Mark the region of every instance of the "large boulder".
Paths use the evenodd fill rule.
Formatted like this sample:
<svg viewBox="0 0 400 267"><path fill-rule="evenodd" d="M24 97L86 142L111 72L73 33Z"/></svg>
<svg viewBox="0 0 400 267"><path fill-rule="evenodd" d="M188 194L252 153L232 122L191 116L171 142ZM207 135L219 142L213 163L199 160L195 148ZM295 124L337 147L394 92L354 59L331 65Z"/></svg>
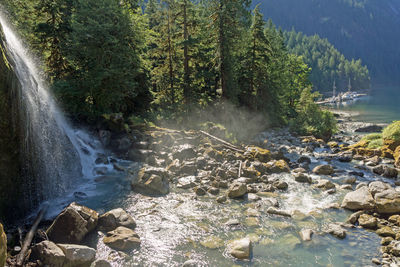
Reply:
<svg viewBox="0 0 400 267"><path fill-rule="evenodd" d="M247 187L245 184L236 182L231 185L228 190L228 197L231 198L236 198L243 197L247 192Z"/></svg>
<svg viewBox="0 0 400 267"><path fill-rule="evenodd" d="M7 240L6 235L3 228L3 226L0 222L0 266L5 266L7 255Z"/></svg>
<svg viewBox="0 0 400 267"><path fill-rule="evenodd" d="M383 129L383 127L378 125L371 125L367 126L361 127L355 130L355 132L362 133L374 133L381 132Z"/></svg>
<svg viewBox="0 0 400 267"><path fill-rule="evenodd" d="M64 263L66 258L64 253L60 247L58 247L55 243L46 240L39 243L32 247L32 252L31 257L37 259L38 259L44 264L48 266L60 267L64 266Z"/></svg>
<svg viewBox="0 0 400 267"><path fill-rule="evenodd" d="M57 245L63 252L65 256L65 261L64 266L67 267L88 267L95 259L96 254L96 250L92 248L86 246L71 244L57 244Z"/></svg>
<svg viewBox="0 0 400 267"><path fill-rule="evenodd" d="M399 213L400 211L400 193L393 189L389 189L382 192L375 194L375 199L377 212L383 214L392 214Z"/></svg>
<svg viewBox="0 0 400 267"><path fill-rule="evenodd" d="M147 195L165 195L169 193L169 174L167 170L163 168L145 167L140 170L137 175L134 175L131 184L133 190L139 193Z"/></svg>
<svg viewBox="0 0 400 267"><path fill-rule="evenodd" d="M123 226L131 229L135 229L136 225L136 223L132 217L125 211L121 208L118 208L107 212L99 217L98 224L98 226L99 230L104 231L111 231L120 226Z"/></svg>
<svg viewBox="0 0 400 267"><path fill-rule="evenodd" d="M347 193L343 200L343 201L341 206L346 209L358 211L356 210L370 210L374 209L375 205L374 200L370 192L369 193L368 187L365 186L360 188L355 191Z"/></svg>
<svg viewBox="0 0 400 267"><path fill-rule="evenodd" d="M373 197L375 194L380 193L384 191L392 188L390 184L379 181L373 181L375 182L371 182L368 186L369 190Z"/></svg>
<svg viewBox="0 0 400 267"><path fill-rule="evenodd" d="M332 166L330 165L318 165L320 166L316 166L313 170L313 173L320 175L330 175L334 174L334 170Z"/></svg>
<svg viewBox="0 0 400 267"><path fill-rule="evenodd" d="M252 243L250 239L248 238L242 238L244 239L235 240L231 242L228 246L228 253L234 257L241 260L248 259L250 259L252 248Z"/></svg>
<svg viewBox="0 0 400 267"><path fill-rule="evenodd" d="M51 225L46 232L47 235L50 240L57 243L80 243L87 234L96 228L98 221L98 213L95 211L86 207L73 202L66 208L60 213Z"/></svg>
<svg viewBox="0 0 400 267"><path fill-rule="evenodd" d="M132 230L128 228L121 226L114 230L107 233L107 234L103 239L104 244L116 250L118 250L125 251L134 249L139 247L141 242L139 236Z"/></svg>

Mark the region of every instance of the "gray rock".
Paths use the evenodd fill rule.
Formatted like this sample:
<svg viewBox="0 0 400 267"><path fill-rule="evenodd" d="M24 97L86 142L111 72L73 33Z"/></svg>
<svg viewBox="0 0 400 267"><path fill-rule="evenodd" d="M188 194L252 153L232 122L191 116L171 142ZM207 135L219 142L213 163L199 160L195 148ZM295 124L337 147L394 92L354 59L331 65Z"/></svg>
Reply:
<svg viewBox="0 0 400 267"><path fill-rule="evenodd" d="M250 239L248 238L245 238L237 240L231 241L229 245L228 246L228 253L234 257L241 260L247 259L251 259L250 258L252 251L252 243Z"/></svg>
<svg viewBox="0 0 400 267"><path fill-rule="evenodd" d="M64 266L64 263L66 258L64 253L60 247L59 247L54 243L50 241L43 241L39 243L32 247L32 256L39 259L45 264L50 266L59 267Z"/></svg>
<svg viewBox="0 0 400 267"><path fill-rule="evenodd" d="M393 189L389 189L382 192L375 194L375 199L377 212L383 214L391 214L400 213L400 193Z"/></svg>
<svg viewBox="0 0 400 267"><path fill-rule="evenodd" d="M177 187L183 189L188 189L192 188L196 186L196 177L194 176L185 176L187 177L183 177L179 179L178 178L178 182Z"/></svg>
<svg viewBox="0 0 400 267"><path fill-rule="evenodd" d="M313 233L314 233L313 230L309 229L302 229L299 233L300 237L302 240L303 241L311 241Z"/></svg>
<svg viewBox="0 0 400 267"><path fill-rule="evenodd" d="M127 250L131 250L139 247L141 242L139 236L132 230L128 228L121 226L114 230L107 233L107 234L103 239L104 244L116 250L126 251Z"/></svg>
<svg viewBox="0 0 400 267"><path fill-rule="evenodd" d="M309 157L305 156L301 156L297 161L297 163L302 164L300 163L304 163L311 164L311 159Z"/></svg>
<svg viewBox="0 0 400 267"><path fill-rule="evenodd" d="M90 266L90 265L95 259L96 254L96 250L92 248L86 246L71 244L57 244L57 246L61 248L65 255L66 259L64 264L67 266Z"/></svg>
<svg viewBox="0 0 400 267"><path fill-rule="evenodd" d="M246 185L242 183L238 183L236 182L231 185L228 190L228 197L231 198L236 198L243 197L247 192L247 187Z"/></svg>
<svg viewBox="0 0 400 267"><path fill-rule="evenodd" d="M375 203L373 198L371 194L366 186L360 188L355 191L347 193L343 200L341 207L346 209L353 210L370 210L374 209Z"/></svg>
<svg viewBox="0 0 400 267"><path fill-rule="evenodd" d="M368 186L369 190L373 197L375 194L380 193L388 189L390 189L392 188L390 184L379 181L373 181L375 182L371 182Z"/></svg>
<svg viewBox="0 0 400 267"><path fill-rule="evenodd" d="M133 175L133 178L131 184L133 190L140 193L147 195L164 195L169 193L169 175L168 171L163 168L145 167L140 170L137 175Z"/></svg>
<svg viewBox="0 0 400 267"><path fill-rule="evenodd" d="M357 219L361 216L360 215L364 214L364 212L365 211L361 210L359 211L358 211L350 215L346 221L347 223L354 224L359 220Z"/></svg>
<svg viewBox="0 0 400 267"><path fill-rule="evenodd" d="M317 185L315 186L318 188L320 188L324 190L328 190L336 188L335 183L334 185L331 181L324 179L320 179L322 180L319 180Z"/></svg>
<svg viewBox="0 0 400 267"><path fill-rule="evenodd" d="M340 239L344 239L346 236L346 232L340 225L336 224L329 224L328 226L327 233L328 233Z"/></svg>
<svg viewBox="0 0 400 267"><path fill-rule="evenodd" d="M50 240L57 243L80 243L87 234L96 228L98 221L98 213L84 206L78 205L77 203L73 202L59 214L52 224L46 232L47 235Z"/></svg>
<svg viewBox="0 0 400 267"><path fill-rule="evenodd" d="M291 214L285 211L277 209L274 207L268 207L266 211L266 212L270 214L283 216L287 217L291 217Z"/></svg>
<svg viewBox="0 0 400 267"><path fill-rule="evenodd" d="M359 225L365 228L370 229L375 229L377 226L377 219L373 216L366 214L361 214L359 218L358 219Z"/></svg>
<svg viewBox="0 0 400 267"><path fill-rule="evenodd" d="M306 174L302 173L295 173L294 175L295 181L302 183L307 183L311 184L312 182L312 178Z"/></svg>
<svg viewBox="0 0 400 267"><path fill-rule="evenodd" d="M120 226L123 226L132 229L132 230L136 228L136 223L132 217L125 211L121 208L118 208L107 212L99 217L98 224L98 226L99 230L104 231L111 231Z"/></svg>
<svg viewBox="0 0 400 267"><path fill-rule="evenodd" d="M313 173L320 175L330 175L334 174L335 171L334 170L332 166L330 165L318 165L320 166L316 166L313 170Z"/></svg>
<svg viewBox="0 0 400 267"><path fill-rule="evenodd" d="M343 184L347 184L352 185L356 183L357 179L354 177L347 177L343 180Z"/></svg>

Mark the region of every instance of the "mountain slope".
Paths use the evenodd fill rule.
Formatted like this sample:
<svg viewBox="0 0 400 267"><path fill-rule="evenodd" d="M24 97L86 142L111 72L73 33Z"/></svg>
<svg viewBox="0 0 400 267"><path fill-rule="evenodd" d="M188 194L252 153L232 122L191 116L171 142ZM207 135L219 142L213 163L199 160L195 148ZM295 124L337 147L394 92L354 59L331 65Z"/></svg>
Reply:
<svg viewBox="0 0 400 267"><path fill-rule="evenodd" d="M400 81L400 52L398 48L400 40L400 1L396 0L302 0L255 0L253 4L259 4L266 17L272 19L275 24L286 30L294 29L308 35L318 34L323 38L327 38L334 46L348 58L361 58L370 70L374 83L394 83Z"/></svg>

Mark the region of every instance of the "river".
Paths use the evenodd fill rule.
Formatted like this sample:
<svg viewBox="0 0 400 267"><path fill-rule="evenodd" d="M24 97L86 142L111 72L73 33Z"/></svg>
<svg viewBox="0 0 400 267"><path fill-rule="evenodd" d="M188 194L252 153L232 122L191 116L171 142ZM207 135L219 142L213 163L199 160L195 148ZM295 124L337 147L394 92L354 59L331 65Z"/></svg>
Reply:
<svg viewBox="0 0 400 267"><path fill-rule="evenodd" d="M369 97L364 100L358 102L348 106L343 106L338 109L340 110L354 112L353 120L358 121L370 123L383 123L387 124L400 119L400 86L378 86L373 89Z"/></svg>

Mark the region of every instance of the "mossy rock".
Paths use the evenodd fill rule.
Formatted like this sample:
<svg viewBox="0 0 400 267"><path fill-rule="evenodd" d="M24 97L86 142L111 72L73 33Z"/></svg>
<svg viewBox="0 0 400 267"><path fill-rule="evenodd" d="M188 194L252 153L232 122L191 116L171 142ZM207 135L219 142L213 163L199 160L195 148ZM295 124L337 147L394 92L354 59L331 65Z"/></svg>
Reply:
<svg viewBox="0 0 400 267"><path fill-rule="evenodd" d="M328 142L329 147L331 148L335 148L339 147L338 143L334 141L329 141L331 142Z"/></svg>
<svg viewBox="0 0 400 267"><path fill-rule="evenodd" d="M380 156L382 155L382 151L381 149L377 149L361 148L357 148L352 151L356 152L354 153L361 156L368 157Z"/></svg>
<svg viewBox="0 0 400 267"><path fill-rule="evenodd" d="M385 147L393 151L399 146L400 146L400 121L395 121L384 129L382 133L383 142L384 146Z"/></svg>
<svg viewBox="0 0 400 267"><path fill-rule="evenodd" d="M6 235L3 228L3 226L0 222L0 266L5 266L7 255L7 240Z"/></svg>
<svg viewBox="0 0 400 267"><path fill-rule="evenodd" d="M271 153L269 150L265 149L255 146L250 146L252 147L248 147L246 152L245 155L245 156L251 160L253 160L255 159L265 163L271 160Z"/></svg>
<svg viewBox="0 0 400 267"><path fill-rule="evenodd" d="M400 168L400 146L398 146L395 151L394 150L393 156L395 160L395 166L399 168Z"/></svg>

